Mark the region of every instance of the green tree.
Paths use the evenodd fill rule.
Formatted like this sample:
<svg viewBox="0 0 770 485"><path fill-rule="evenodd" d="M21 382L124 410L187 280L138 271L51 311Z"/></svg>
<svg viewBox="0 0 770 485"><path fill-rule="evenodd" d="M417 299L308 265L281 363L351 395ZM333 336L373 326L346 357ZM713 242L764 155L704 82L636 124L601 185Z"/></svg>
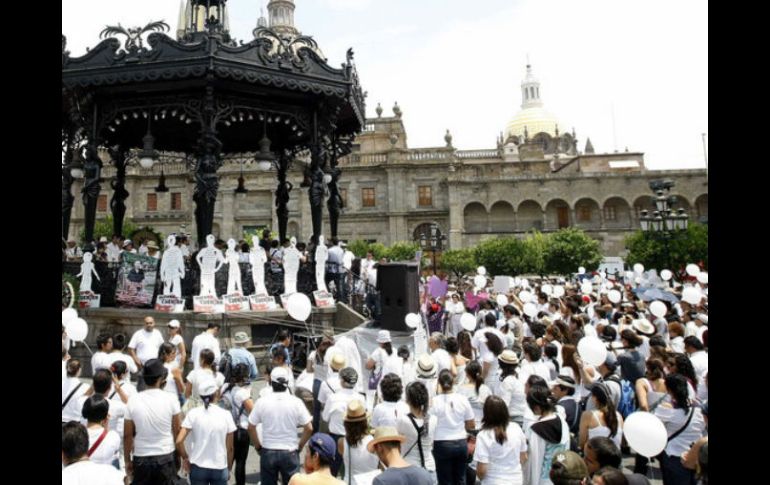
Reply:
<svg viewBox="0 0 770 485"><path fill-rule="evenodd" d="M445 271L453 273L457 278L461 278L465 274L474 271L477 266L478 266L475 259L475 253L473 248L462 248L464 249L448 250L441 254L440 267Z"/></svg>
<svg viewBox="0 0 770 485"><path fill-rule="evenodd" d="M545 252L549 241L549 237L537 231L533 231L526 236L524 240L526 247L526 265L528 268L527 272L539 275L546 275L545 258Z"/></svg>
<svg viewBox="0 0 770 485"><path fill-rule="evenodd" d="M113 219L111 214L107 214L104 218L95 220L94 234L94 238L97 242L101 237L105 237L109 240L111 240L113 232ZM130 236L140 228L130 220L132 219L126 217L123 222L123 236ZM85 228L80 230L79 239L81 243L85 243Z"/></svg>
<svg viewBox="0 0 770 485"><path fill-rule="evenodd" d="M369 248L369 243L363 240L354 240L348 243L347 248L350 251L358 258L365 258L367 252Z"/></svg>
<svg viewBox="0 0 770 485"><path fill-rule="evenodd" d="M475 248L474 253L476 262L487 269L489 275L496 276L504 275L513 276L520 274L527 273L532 271L532 256L525 242L513 236L490 239L482 242Z"/></svg>
<svg viewBox="0 0 770 485"><path fill-rule="evenodd" d="M386 257L392 261L410 261L414 260L416 251L419 251L419 245L414 242L396 242L386 249Z"/></svg>
<svg viewBox="0 0 770 485"><path fill-rule="evenodd" d="M648 269L669 269L673 271L679 270L691 263L702 263L704 268L708 269L708 226L697 223L690 223L688 226L687 235L668 241L668 251L664 241L650 237L640 230L627 237L625 241L626 248L629 252L626 260L629 265L640 263ZM669 268L670 263L673 267Z"/></svg>
<svg viewBox="0 0 770 485"><path fill-rule="evenodd" d="M548 236L545 248L544 255L545 270L551 274L567 275L576 272L579 266L583 266L588 271L593 271L597 269L603 258L599 242L589 236L582 230L575 228L566 228Z"/></svg>

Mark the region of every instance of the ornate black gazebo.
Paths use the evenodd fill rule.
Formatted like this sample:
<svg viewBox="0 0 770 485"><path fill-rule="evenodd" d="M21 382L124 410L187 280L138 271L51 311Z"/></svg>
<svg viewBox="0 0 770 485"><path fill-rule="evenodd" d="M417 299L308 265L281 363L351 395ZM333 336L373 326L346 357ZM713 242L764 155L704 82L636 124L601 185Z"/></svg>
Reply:
<svg viewBox="0 0 770 485"><path fill-rule="evenodd" d="M249 154L262 164L277 168L276 208L281 240L286 237L289 198L292 186L285 177L290 164L302 153L311 154L303 185L309 186L314 244L321 232L323 202L328 187L331 235L336 237L341 198L336 184L341 174L336 160L350 152L353 138L364 127L364 97L353 62L352 48L340 70L328 65L312 37L287 35L265 27L258 27L251 42L237 44L219 19L225 18L226 0L192 0L193 6L206 12L205 29L195 32L198 19L193 17L184 37L177 41L164 34L170 27L163 22L153 22L142 28L107 27L102 33L103 40L82 57L71 57L66 50L66 37L62 35L62 193L63 237L67 238L74 197L71 193L73 174L85 176L82 191L85 214L86 242L92 242L102 166L98 148L106 148L118 173L110 183L115 192L110 203L117 235L121 233L126 206L125 172L128 161L136 158L143 167L151 167L162 151L185 154L194 183L195 218L199 245L212 230L214 207L218 189L218 171L224 156ZM114 35L125 36L123 44Z"/></svg>

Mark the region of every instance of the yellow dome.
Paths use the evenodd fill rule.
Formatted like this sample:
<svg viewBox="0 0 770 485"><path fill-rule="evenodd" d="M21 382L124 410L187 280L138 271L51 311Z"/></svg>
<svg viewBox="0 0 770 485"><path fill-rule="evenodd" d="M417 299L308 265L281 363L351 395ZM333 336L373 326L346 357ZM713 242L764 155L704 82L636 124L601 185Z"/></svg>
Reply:
<svg viewBox="0 0 770 485"><path fill-rule="evenodd" d="M530 107L521 110L508 124L506 128L505 137L514 136L524 137L525 126L530 138L534 137L537 133L544 132L553 136L557 125L560 125L556 117L542 107Z"/></svg>

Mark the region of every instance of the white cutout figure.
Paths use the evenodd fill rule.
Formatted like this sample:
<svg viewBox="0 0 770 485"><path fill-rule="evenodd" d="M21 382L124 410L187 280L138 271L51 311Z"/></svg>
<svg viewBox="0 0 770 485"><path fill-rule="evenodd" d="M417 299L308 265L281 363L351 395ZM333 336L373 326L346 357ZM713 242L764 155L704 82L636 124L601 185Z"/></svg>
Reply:
<svg viewBox="0 0 770 485"><path fill-rule="evenodd" d="M77 276L82 276L81 280L80 289L81 292L87 291L92 292L92 280L91 275L93 274L99 282L100 279L95 269L95 265L92 261L92 253L87 252L83 254L83 261L81 265L81 272Z"/></svg>
<svg viewBox="0 0 770 485"><path fill-rule="evenodd" d="M229 265L227 294L240 293L242 294L243 290L242 291L241 273L239 265L240 256L236 249L236 241L233 239L229 239L227 243L228 247L225 254L225 259Z"/></svg>
<svg viewBox="0 0 770 485"><path fill-rule="evenodd" d="M316 278L318 291L328 292L325 282L325 265L328 258L328 249L324 243L324 236L320 235L318 241L318 243L315 254L316 268Z"/></svg>
<svg viewBox="0 0 770 485"><path fill-rule="evenodd" d="M215 238L212 234L206 237L207 246L199 251L196 258L201 271L201 280L199 296L216 296L215 283L215 273L220 270L225 262L222 252L214 246Z"/></svg>
<svg viewBox="0 0 770 485"><path fill-rule="evenodd" d="M299 269L301 254L296 248L297 239L293 236L290 240L290 246L284 250L283 256L284 274L284 293L289 295L297 292L296 286L297 284L297 274Z"/></svg>
<svg viewBox="0 0 770 485"><path fill-rule="evenodd" d="M265 284L264 273L265 275L265 265L267 262L267 255L263 247L259 245L260 240L258 235L254 235L252 241L253 244L249 256L249 260L252 267L252 276L255 289L255 294L260 295L267 295L268 293Z"/></svg>
<svg viewBox="0 0 770 485"><path fill-rule="evenodd" d="M184 263L184 258L181 250L176 244L176 236L170 235L167 239L167 246L165 251L161 260L161 279L164 284L164 295L173 295L180 299L182 298L181 279L185 276Z"/></svg>

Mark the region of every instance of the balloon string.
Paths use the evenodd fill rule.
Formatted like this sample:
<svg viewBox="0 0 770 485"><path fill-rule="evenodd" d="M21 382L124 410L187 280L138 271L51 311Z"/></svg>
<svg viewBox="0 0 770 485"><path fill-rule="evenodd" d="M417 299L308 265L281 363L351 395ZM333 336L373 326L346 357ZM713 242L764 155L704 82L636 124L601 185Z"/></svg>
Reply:
<svg viewBox="0 0 770 485"><path fill-rule="evenodd" d="M83 345L85 345L85 346L91 355L93 356L93 352L84 340L83 342L82 340Z"/></svg>

